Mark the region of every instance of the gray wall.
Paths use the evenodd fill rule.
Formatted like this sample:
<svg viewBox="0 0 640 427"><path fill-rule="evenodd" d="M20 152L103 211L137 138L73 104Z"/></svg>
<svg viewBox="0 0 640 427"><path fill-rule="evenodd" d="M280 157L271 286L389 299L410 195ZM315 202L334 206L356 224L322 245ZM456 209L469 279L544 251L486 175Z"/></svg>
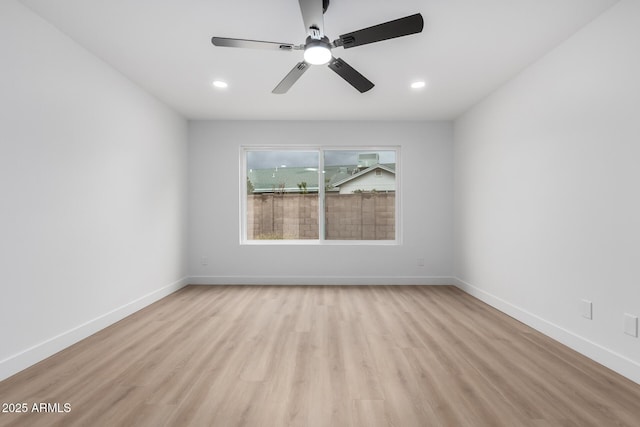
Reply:
<svg viewBox="0 0 640 427"><path fill-rule="evenodd" d="M389 122L263 122L204 121L190 123L189 152L189 242L189 272L193 283L449 283L452 272L451 246L452 238L452 152L451 125L447 123ZM240 219L240 146L245 145L320 145L324 143L334 146L401 145L398 177L401 187L402 244L397 246L341 245L282 245L270 246L240 245L239 223ZM208 258L208 265L201 265L202 256ZM418 258L424 259L424 266L418 266Z"/></svg>
<svg viewBox="0 0 640 427"><path fill-rule="evenodd" d="M640 97L640 1L622 1L455 122L455 245L456 275L461 279L463 288L578 350L640 382L640 339L623 334L624 313L640 315L640 285L638 271L640 254ZM593 301L593 321L581 317L581 299Z"/></svg>
<svg viewBox="0 0 640 427"><path fill-rule="evenodd" d="M185 121L17 2L6 0L0 3L0 193L0 379L36 362L115 321L182 285L186 276L186 169L187 125Z"/></svg>

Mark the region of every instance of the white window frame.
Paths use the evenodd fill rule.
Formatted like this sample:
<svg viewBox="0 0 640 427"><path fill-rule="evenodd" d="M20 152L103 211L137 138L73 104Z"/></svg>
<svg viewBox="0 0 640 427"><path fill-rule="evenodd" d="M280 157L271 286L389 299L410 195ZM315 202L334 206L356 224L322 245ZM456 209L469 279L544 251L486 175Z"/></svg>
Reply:
<svg viewBox="0 0 640 427"><path fill-rule="evenodd" d="M357 146L275 145L241 145L239 155L239 186L240 204L239 208L240 222L240 245L342 245L395 246L402 244L401 179L402 172L401 161L401 146L397 145ZM318 227L319 235L318 239L271 240L247 239L247 155L248 151L315 151L319 152L318 177ZM324 173L324 151L395 151L396 155L395 178L395 239L391 240L325 240L325 193L323 173Z"/></svg>

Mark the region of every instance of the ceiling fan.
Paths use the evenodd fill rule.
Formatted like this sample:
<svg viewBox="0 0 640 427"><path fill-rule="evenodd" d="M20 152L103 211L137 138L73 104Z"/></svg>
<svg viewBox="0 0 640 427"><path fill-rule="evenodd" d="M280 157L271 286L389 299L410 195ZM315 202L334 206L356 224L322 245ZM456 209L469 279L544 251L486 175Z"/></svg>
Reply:
<svg viewBox="0 0 640 427"><path fill-rule="evenodd" d="M304 60L298 63L271 92L275 94L285 94L310 66L328 64L327 66L363 94L375 85L343 60L332 55L331 49L341 47L345 49L413 34L420 33L425 25L420 13L344 34L331 43L324 32L323 14L328 8L330 0L298 0L308 37L303 45L284 43L217 37L212 37L211 41L215 46L228 47L263 49L283 51L304 50Z"/></svg>

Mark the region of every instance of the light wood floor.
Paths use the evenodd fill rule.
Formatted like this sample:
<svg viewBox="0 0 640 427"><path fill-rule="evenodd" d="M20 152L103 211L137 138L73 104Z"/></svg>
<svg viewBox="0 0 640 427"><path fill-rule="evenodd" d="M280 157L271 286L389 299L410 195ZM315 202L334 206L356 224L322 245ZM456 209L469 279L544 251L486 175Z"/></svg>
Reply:
<svg viewBox="0 0 640 427"><path fill-rule="evenodd" d="M202 287L189 286L44 361L0 383L0 402L71 403L71 413L0 414L0 425L32 426L166 426L413 426L640 426L640 386L614 373L452 287L379 287L291 286Z"/></svg>

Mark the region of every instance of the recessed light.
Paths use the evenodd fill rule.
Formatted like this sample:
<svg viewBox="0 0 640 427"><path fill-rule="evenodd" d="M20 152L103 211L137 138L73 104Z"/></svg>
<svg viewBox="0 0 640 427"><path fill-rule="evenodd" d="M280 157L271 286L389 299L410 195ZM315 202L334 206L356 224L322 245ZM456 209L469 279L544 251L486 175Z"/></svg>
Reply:
<svg viewBox="0 0 640 427"><path fill-rule="evenodd" d="M424 81L416 81L412 83L411 84L411 88L414 89L420 89L426 87L426 82Z"/></svg>
<svg viewBox="0 0 640 427"><path fill-rule="evenodd" d="M228 86L229 85L225 82L220 80L216 80L213 82L213 86L217 88L227 88Z"/></svg>

